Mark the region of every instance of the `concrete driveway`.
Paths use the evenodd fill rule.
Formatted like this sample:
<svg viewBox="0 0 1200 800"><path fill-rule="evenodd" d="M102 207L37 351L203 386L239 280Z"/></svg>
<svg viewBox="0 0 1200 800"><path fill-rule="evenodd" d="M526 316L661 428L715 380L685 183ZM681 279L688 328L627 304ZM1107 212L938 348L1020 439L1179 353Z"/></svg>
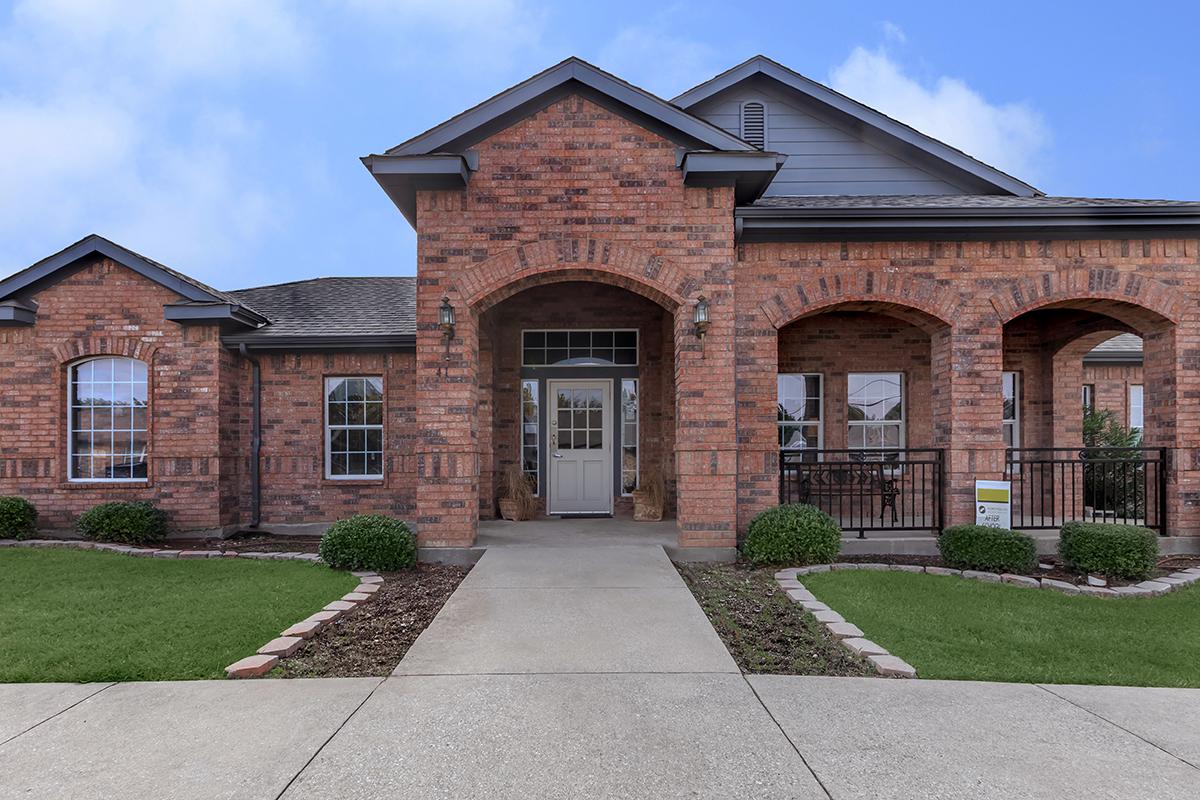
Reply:
<svg viewBox="0 0 1200 800"><path fill-rule="evenodd" d="M463 798L1057 798L1200 797L1200 691L741 675L659 547L553 548L490 549L390 678L98 685L0 685L0 798Z"/></svg>

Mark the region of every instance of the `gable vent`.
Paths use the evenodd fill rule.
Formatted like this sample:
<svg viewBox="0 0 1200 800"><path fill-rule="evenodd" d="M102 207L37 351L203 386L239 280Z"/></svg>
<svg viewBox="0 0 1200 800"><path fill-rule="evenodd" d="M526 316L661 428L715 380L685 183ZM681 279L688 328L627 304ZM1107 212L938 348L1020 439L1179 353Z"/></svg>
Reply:
<svg viewBox="0 0 1200 800"><path fill-rule="evenodd" d="M766 108L765 103L758 101L749 101L742 104L741 131L741 138L747 142L761 149L766 149Z"/></svg>

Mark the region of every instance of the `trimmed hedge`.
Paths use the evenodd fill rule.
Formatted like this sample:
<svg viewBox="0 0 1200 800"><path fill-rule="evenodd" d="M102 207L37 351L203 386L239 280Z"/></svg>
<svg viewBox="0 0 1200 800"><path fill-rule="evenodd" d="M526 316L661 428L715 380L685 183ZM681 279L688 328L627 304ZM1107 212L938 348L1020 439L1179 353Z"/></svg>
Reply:
<svg viewBox="0 0 1200 800"><path fill-rule="evenodd" d="M322 538L319 547L320 556L330 567L342 569L390 571L413 566L416 561L416 538L404 522L384 515L373 515L361 514L334 523Z"/></svg>
<svg viewBox="0 0 1200 800"><path fill-rule="evenodd" d="M1029 573L1036 569L1037 563L1036 543L1031 536L1007 529L970 524L947 527L939 536L937 542L942 559L952 568L1007 573Z"/></svg>
<svg viewBox="0 0 1200 800"><path fill-rule="evenodd" d="M1060 529L1059 554L1068 567L1083 572L1096 573L1115 578L1132 579L1146 579L1155 568L1158 556L1158 536L1151 530L1138 526L1079 522L1068 522Z"/></svg>
<svg viewBox="0 0 1200 800"><path fill-rule="evenodd" d="M97 505L86 511L80 517L77 524L78 531L86 537L98 541L142 545L158 543L165 539L168 531L167 515L148 501L132 502L110 502Z"/></svg>
<svg viewBox="0 0 1200 800"><path fill-rule="evenodd" d="M799 564L830 563L840 552L841 530L832 517L814 506L803 504L790 504L769 509L757 515L750 523L747 536L742 546L743 556L756 565L778 563Z"/></svg>
<svg viewBox="0 0 1200 800"><path fill-rule="evenodd" d="M34 505L24 498L15 496L0 496L0 539L14 539L21 540L33 537L36 533L36 524L38 513Z"/></svg>

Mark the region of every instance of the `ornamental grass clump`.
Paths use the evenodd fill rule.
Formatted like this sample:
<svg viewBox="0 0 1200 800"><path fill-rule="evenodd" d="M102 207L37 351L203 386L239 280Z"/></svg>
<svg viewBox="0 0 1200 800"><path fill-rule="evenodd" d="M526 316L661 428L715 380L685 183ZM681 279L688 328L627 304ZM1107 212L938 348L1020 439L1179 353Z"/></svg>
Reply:
<svg viewBox="0 0 1200 800"><path fill-rule="evenodd" d="M78 531L87 538L103 542L115 542L133 545L142 545L158 543L165 539L168 531L167 515L147 501L133 502L110 502L97 505L81 514L77 524Z"/></svg>
<svg viewBox="0 0 1200 800"><path fill-rule="evenodd" d="M24 498L15 496L2 496L0 500L0 539L12 539L21 540L31 538L36 534L36 523L38 514L34 505Z"/></svg>
<svg viewBox="0 0 1200 800"><path fill-rule="evenodd" d="M320 540L319 553L323 561L331 567L341 569L391 571L413 566L416 561L416 543L415 536L404 522L385 515L360 514L335 522Z"/></svg>
<svg viewBox="0 0 1200 800"><path fill-rule="evenodd" d="M1147 578L1156 567L1158 555L1158 536L1151 530L1138 526L1082 522L1068 522L1060 529L1059 554L1066 567L1082 572L1095 573L1114 578L1140 580Z"/></svg>
<svg viewBox="0 0 1200 800"><path fill-rule="evenodd" d="M993 572L1028 574L1037 567L1036 543L1031 536L1007 529L970 524L948 527L938 536L938 548L944 562L953 568Z"/></svg>
<svg viewBox="0 0 1200 800"><path fill-rule="evenodd" d="M784 563L799 565L832 562L840 552L841 530L832 517L814 506L803 504L790 504L769 509L759 514L751 521L742 549L742 555L755 565Z"/></svg>

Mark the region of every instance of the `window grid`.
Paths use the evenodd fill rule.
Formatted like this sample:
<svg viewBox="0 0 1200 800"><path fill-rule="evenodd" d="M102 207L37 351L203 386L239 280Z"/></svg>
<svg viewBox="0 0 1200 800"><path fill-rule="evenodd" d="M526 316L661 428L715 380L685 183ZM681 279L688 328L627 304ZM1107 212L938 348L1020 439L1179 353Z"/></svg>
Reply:
<svg viewBox="0 0 1200 800"><path fill-rule="evenodd" d="M72 481L103 482L141 482L147 480L148 423L148 369L144 362L126 358L109 357L90 359L70 367L68 429L68 479Z"/></svg>
<svg viewBox="0 0 1200 800"><path fill-rule="evenodd" d="M847 411L849 449L873 452L879 460L898 461L905 444L903 386L903 373L849 373L848 378Z"/></svg>
<svg viewBox="0 0 1200 800"><path fill-rule="evenodd" d="M522 380L522 390L521 413L522 417L521 436L522 469L531 481L535 497L540 495L540 475L539 398L539 385L536 379Z"/></svg>
<svg viewBox="0 0 1200 800"><path fill-rule="evenodd" d="M1004 444L1007 448L1020 448L1020 374L1016 372L1004 372L1002 376L1003 409L1002 420Z"/></svg>
<svg viewBox="0 0 1200 800"><path fill-rule="evenodd" d="M331 479L374 479L383 477L383 380L378 377L332 377L325 380L326 432L326 478Z"/></svg>
<svg viewBox="0 0 1200 800"><path fill-rule="evenodd" d="M629 495L638 488L640 471L639 430L640 422L639 407L638 378L627 378L621 380L621 495Z"/></svg>
<svg viewBox="0 0 1200 800"><path fill-rule="evenodd" d="M823 375L814 373L778 374L777 383L777 420L780 448L786 450L820 450L823 446ZM815 451L810 457L815 460Z"/></svg>
<svg viewBox="0 0 1200 800"><path fill-rule="evenodd" d="M593 366L636 366L638 362L638 330L611 329L607 330L525 330L522 336L522 365L528 367L588 365Z"/></svg>
<svg viewBox="0 0 1200 800"><path fill-rule="evenodd" d="M1141 431L1144 427L1144 387L1140 384L1131 384L1129 388L1129 428Z"/></svg>

